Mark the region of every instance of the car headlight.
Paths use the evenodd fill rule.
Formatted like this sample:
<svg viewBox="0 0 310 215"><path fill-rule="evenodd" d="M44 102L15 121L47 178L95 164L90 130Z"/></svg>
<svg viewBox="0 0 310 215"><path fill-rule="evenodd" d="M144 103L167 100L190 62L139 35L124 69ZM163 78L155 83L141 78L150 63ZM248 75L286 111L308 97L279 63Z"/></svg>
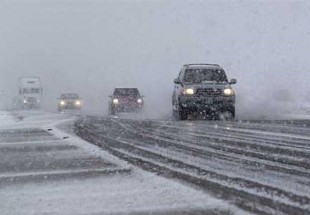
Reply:
<svg viewBox="0 0 310 215"><path fill-rule="evenodd" d="M137 101L137 103L142 104L143 100L142 102L142 99L139 98Z"/></svg>
<svg viewBox="0 0 310 215"><path fill-rule="evenodd" d="M119 100L117 99L113 99L113 104L118 104L119 102Z"/></svg>
<svg viewBox="0 0 310 215"><path fill-rule="evenodd" d="M25 99L24 98L23 103L27 103L27 100Z"/></svg>
<svg viewBox="0 0 310 215"><path fill-rule="evenodd" d="M225 96L230 96L234 95L234 93L233 89L229 88L225 88L227 89L223 89L225 90L223 91Z"/></svg>
<svg viewBox="0 0 310 215"><path fill-rule="evenodd" d="M79 100L75 102L75 105L80 106L81 104L81 100L80 102Z"/></svg>
<svg viewBox="0 0 310 215"><path fill-rule="evenodd" d="M186 88L188 89L184 89L183 92L184 95L193 95L194 93L194 89L190 88Z"/></svg>
<svg viewBox="0 0 310 215"><path fill-rule="evenodd" d="M60 101L60 105L63 106L66 104L65 101L61 100L63 101Z"/></svg>

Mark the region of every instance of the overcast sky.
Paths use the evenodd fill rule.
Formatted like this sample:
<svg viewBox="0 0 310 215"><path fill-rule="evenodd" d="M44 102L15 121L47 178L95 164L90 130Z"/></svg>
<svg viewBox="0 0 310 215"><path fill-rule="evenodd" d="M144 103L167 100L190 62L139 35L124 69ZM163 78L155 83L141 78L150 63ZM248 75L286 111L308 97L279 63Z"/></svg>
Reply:
<svg viewBox="0 0 310 215"><path fill-rule="evenodd" d="M239 111L248 112L257 108L263 108L267 104L272 109L274 105L269 99L276 90L287 90L299 98L310 92L308 88L310 81L309 71L310 67L309 53L310 49L310 4L306 1L171 1L164 0L148 1L75 1L61 0L25 1L0 1L0 89L5 91L6 98L12 98L17 92L17 77L22 76L41 76L46 99L56 107L56 99L61 92L79 92L87 102L89 110L104 111L107 107L107 97L115 86L138 86L145 95L150 111L164 113L171 110L171 96L173 81L182 65L186 63L218 63L225 69L229 78L237 78L239 83L235 86L238 98Z"/></svg>

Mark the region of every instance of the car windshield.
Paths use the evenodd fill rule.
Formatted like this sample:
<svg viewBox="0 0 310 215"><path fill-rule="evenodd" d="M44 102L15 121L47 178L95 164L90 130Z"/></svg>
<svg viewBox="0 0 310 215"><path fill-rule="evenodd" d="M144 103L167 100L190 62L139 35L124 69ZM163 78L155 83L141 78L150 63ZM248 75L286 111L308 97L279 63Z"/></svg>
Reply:
<svg viewBox="0 0 310 215"><path fill-rule="evenodd" d="M227 82L227 78L224 71L220 69L207 68L199 69L201 68L197 68L193 69L188 69L185 71L184 80L185 82L194 83L216 83Z"/></svg>
<svg viewBox="0 0 310 215"><path fill-rule="evenodd" d="M63 99L77 99L80 97L76 94L65 94L60 97Z"/></svg>
<svg viewBox="0 0 310 215"><path fill-rule="evenodd" d="M115 89L113 96L114 94L114 96L127 97L125 96L134 97L138 97L140 96L139 92L137 88L119 88Z"/></svg>

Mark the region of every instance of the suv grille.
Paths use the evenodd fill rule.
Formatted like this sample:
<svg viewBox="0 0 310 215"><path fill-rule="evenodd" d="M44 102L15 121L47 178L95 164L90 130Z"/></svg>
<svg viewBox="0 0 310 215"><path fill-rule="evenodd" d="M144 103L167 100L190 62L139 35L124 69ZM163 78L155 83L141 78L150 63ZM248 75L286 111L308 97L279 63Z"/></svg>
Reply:
<svg viewBox="0 0 310 215"><path fill-rule="evenodd" d="M204 89L197 89L197 95L200 96L220 96L222 94L222 90L220 89L206 88L202 88Z"/></svg>

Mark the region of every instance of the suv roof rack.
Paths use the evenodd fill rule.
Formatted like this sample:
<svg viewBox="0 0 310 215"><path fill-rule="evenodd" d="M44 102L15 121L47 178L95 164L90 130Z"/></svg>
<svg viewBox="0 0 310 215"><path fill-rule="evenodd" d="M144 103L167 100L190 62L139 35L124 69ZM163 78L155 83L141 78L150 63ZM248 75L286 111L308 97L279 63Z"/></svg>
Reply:
<svg viewBox="0 0 310 215"><path fill-rule="evenodd" d="M197 66L201 65L205 65L214 66L220 66L217 64L203 64L199 63L201 64L197 63L199 64L188 64L182 65L185 67L199 65Z"/></svg>

